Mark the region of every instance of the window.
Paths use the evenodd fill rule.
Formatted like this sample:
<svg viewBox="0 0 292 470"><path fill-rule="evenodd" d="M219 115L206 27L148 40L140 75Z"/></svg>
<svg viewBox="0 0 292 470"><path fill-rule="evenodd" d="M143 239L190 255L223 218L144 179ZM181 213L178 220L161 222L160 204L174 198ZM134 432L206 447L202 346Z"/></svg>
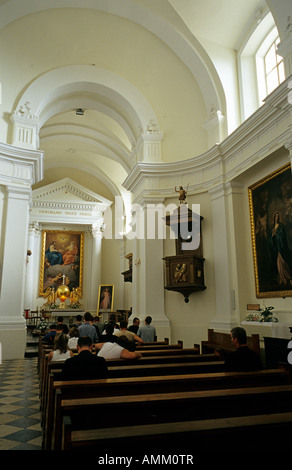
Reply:
<svg viewBox="0 0 292 470"><path fill-rule="evenodd" d="M266 88L267 94L270 94L279 84L283 82L285 78L283 58L277 54L277 47L280 41L279 36L278 36L266 53L264 57L264 61L266 84Z"/></svg>
<svg viewBox="0 0 292 470"><path fill-rule="evenodd" d="M241 116L242 122L246 119L262 105L263 105L267 96L285 79L283 59L277 53L277 47L279 43L279 33L275 24L273 17L270 12L263 14L261 20L257 22L252 31L244 40L238 50L239 83L241 106Z"/></svg>

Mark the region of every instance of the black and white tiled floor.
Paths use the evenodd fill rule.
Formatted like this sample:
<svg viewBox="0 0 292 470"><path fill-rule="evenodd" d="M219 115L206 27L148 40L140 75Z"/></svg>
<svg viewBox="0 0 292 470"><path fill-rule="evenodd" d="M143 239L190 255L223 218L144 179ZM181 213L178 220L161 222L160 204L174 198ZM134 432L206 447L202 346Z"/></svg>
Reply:
<svg viewBox="0 0 292 470"><path fill-rule="evenodd" d="M41 450L41 426L40 413L39 384L37 370L37 357L12 360L4 360L0 366L0 450Z"/></svg>

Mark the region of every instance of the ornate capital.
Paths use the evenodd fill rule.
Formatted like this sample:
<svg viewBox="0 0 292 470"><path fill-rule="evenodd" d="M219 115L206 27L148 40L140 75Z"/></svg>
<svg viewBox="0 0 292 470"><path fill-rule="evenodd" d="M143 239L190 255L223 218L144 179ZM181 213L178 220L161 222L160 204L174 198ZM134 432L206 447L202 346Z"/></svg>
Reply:
<svg viewBox="0 0 292 470"><path fill-rule="evenodd" d="M37 149L39 146L39 116L31 114L30 105L31 103L27 102L20 106L18 110L14 112L11 118L13 125L13 140L12 145L24 148L33 149Z"/></svg>

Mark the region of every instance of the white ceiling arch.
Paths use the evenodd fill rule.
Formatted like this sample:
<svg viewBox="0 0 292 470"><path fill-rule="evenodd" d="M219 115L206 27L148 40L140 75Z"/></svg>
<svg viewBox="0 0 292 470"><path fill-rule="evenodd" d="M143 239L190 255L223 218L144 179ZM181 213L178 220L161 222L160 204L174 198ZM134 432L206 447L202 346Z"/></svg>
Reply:
<svg viewBox="0 0 292 470"><path fill-rule="evenodd" d="M44 124L42 115L51 104L57 101L66 95L83 92L87 92L93 95L99 95L110 102L114 103L116 112L124 113L127 117L128 123L132 123L132 128L136 130L136 137L140 131L146 129L150 121L154 120L159 125L157 117L154 111L142 93L132 84L118 75L110 71L93 66L83 65L74 65L61 67L50 71L42 75L32 82L24 92L16 104L15 111L29 102L30 114L38 116L40 120L40 125Z"/></svg>
<svg viewBox="0 0 292 470"><path fill-rule="evenodd" d="M130 166L128 160L127 162L128 157L127 153L122 151L121 147L117 144L116 144L106 136L102 135L95 131L90 132L86 127L82 132L80 126L63 125L60 134L58 131L59 126L51 126L45 129L43 133L41 133L41 141L43 145L50 141L56 142L59 140L71 141L73 147L76 141L81 146L85 145L87 147L89 146L96 155L100 154L112 160L117 162L122 166L127 174L130 170Z"/></svg>
<svg viewBox="0 0 292 470"><path fill-rule="evenodd" d="M172 6L167 0L161 0L157 2L151 2L143 0L125 0L121 1L113 0L75 0L38 0L38 3L33 0L9 0L0 5L0 28L26 15L55 8L82 8L98 10L125 18L141 26L154 34L161 40L170 47L173 52L179 57L194 76L199 86L205 102L207 112L215 108L226 117L226 100L223 86L215 67L199 40L195 37Z"/></svg>
<svg viewBox="0 0 292 470"><path fill-rule="evenodd" d="M75 93L65 94L56 100L49 103L42 112L40 120L40 128L42 128L53 117L62 113L82 108L86 111L90 110L95 111L107 116L116 123L123 132L124 136L124 139L119 139L117 143L126 149L130 150L134 141L136 140L137 129L132 129L133 122L129 122L127 118L124 114L123 110L117 109L117 103L112 103L109 98L105 101L104 97L96 94L83 93L79 93ZM135 127L137 127L137 123L134 121ZM77 124L82 127L81 123Z"/></svg>

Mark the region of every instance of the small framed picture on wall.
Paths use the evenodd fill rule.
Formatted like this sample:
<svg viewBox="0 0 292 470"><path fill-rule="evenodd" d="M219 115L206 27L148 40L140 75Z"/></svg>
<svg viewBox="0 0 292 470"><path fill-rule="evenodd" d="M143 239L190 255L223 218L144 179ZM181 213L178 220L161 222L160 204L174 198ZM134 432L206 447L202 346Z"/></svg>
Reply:
<svg viewBox="0 0 292 470"><path fill-rule="evenodd" d="M113 311L114 291L114 285L112 284L104 284L99 286L98 300L97 311L97 315L100 311L102 312L106 312Z"/></svg>

